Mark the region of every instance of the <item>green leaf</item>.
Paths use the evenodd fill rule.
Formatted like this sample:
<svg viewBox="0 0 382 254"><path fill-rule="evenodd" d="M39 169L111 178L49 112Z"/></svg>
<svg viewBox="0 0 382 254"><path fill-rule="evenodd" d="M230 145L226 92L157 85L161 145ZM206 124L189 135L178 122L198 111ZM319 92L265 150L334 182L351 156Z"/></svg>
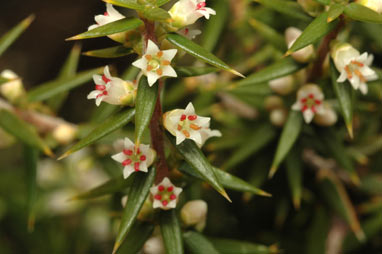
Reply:
<svg viewBox="0 0 382 254"><path fill-rule="evenodd" d="M0 57L9 47L29 26L33 21L35 17L34 15L31 15L25 19L18 24L0 38Z"/></svg>
<svg viewBox="0 0 382 254"><path fill-rule="evenodd" d="M132 180L133 178L124 179L122 175L120 177L112 179L109 180L104 183L85 192L79 194L71 198L71 200L84 200L98 198L107 195L114 194L114 193L122 191L132 184Z"/></svg>
<svg viewBox="0 0 382 254"><path fill-rule="evenodd" d="M54 155L50 149L39 136L36 131L36 130L31 127L31 125L25 122L18 117L12 113L4 109L0 109L0 127L4 129L4 130L18 139L25 144L34 147L43 151L46 155L50 156Z"/></svg>
<svg viewBox="0 0 382 254"><path fill-rule="evenodd" d="M164 21L170 19L171 17L169 13L163 9L153 7L155 8L147 8L143 9L141 13L146 19L154 21Z"/></svg>
<svg viewBox="0 0 382 254"><path fill-rule="evenodd" d="M154 225L151 223L145 223L137 221L133 226L129 232L125 240L120 247L116 253L119 254L137 254L142 248L144 244L147 240L152 234L154 230Z"/></svg>
<svg viewBox="0 0 382 254"><path fill-rule="evenodd" d="M216 46L223 31L226 27L226 23L229 16L230 10L229 5L229 1L225 0L220 0L218 1L213 1L211 8L215 10L218 15L212 15L209 20L205 24L202 35L201 46L208 51L212 52Z"/></svg>
<svg viewBox="0 0 382 254"><path fill-rule="evenodd" d="M221 60L217 57L205 49L188 39L178 34L172 33L171 33L167 35L167 39L174 45L185 51L191 55L207 63L220 69L228 71L232 73L241 77L245 77L244 76L228 66L228 65Z"/></svg>
<svg viewBox="0 0 382 254"><path fill-rule="evenodd" d="M371 9L359 4L355 3L350 3L345 7L344 12L345 15L355 20L366 22L381 24L382 24L382 14L379 14Z"/></svg>
<svg viewBox="0 0 382 254"><path fill-rule="evenodd" d="M199 233L191 231L183 233L183 238L185 242L186 247L190 254L219 254L219 252L206 237Z"/></svg>
<svg viewBox="0 0 382 254"><path fill-rule="evenodd" d="M258 71L244 79L240 81L233 84L230 88L234 88L239 86L254 85L264 83L274 79L288 75L296 72L304 67L305 65L295 62L291 57L287 57L282 59L277 62L270 65L265 68Z"/></svg>
<svg viewBox="0 0 382 254"><path fill-rule="evenodd" d="M218 70L218 69L214 67L175 67L175 70L178 76L178 78L183 77L191 77L203 75L215 72L219 71Z"/></svg>
<svg viewBox="0 0 382 254"><path fill-rule="evenodd" d="M363 176L361 179L360 189L365 192L372 195L382 195L382 175L380 174L370 174Z"/></svg>
<svg viewBox="0 0 382 254"><path fill-rule="evenodd" d="M169 2L171 0L157 0L157 5L158 7L163 5Z"/></svg>
<svg viewBox="0 0 382 254"><path fill-rule="evenodd" d="M292 53L309 45L314 43L331 31L337 26L338 20L328 23L327 21L328 17L328 13L324 12L313 20L305 29L302 33L288 50L286 54L288 55Z"/></svg>
<svg viewBox="0 0 382 254"><path fill-rule="evenodd" d="M328 14L327 22L331 22L340 16L343 12L345 8L345 5L340 3L334 3L329 7Z"/></svg>
<svg viewBox="0 0 382 254"><path fill-rule="evenodd" d="M302 190L303 178L303 165L301 155L301 150L296 147L296 148L292 149L287 156L285 162L289 187L291 192L292 199L295 209L300 209Z"/></svg>
<svg viewBox="0 0 382 254"><path fill-rule="evenodd" d="M332 84L338 101L340 106L341 113L344 119L349 134L353 139L353 124L352 126L353 118L353 111L352 94L353 90L351 86L348 82L339 84L337 81L338 77L338 73L335 67L333 62L331 61L330 67L331 73Z"/></svg>
<svg viewBox="0 0 382 254"><path fill-rule="evenodd" d="M98 27L85 32L67 39L68 40L77 40L93 38L101 37L119 33L135 29L142 25L143 25L143 23L140 19L136 18L123 18L125 19L118 20Z"/></svg>
<svg viewBox="0 0 382 254"><path fill-rule="evenodd" d="M180 153L184 158L188 164L194 168L204 179L206 181L224 197L229 201L231 201L227 194L217 177L212 166L199 148L194 141L187 139L178 145L176 145L175 140L172 136L168 135L170 139Z"/></svg>
<svg viewBox="0 0 382 254"><path fill-rule="evenodd" d="M277 246L273 245L269 247L261 244L257 244L250 242L246 242L232 239L214 238L208 238L209 240L220 254L274 254L279 253Z"/></svg>
<svg viewBox="0 0 382 254"><path fill-rule="evenodd" d="M144 132L149 125L154 111L157 99L158 93L158 85L155 85L151 88L148 83L147 79L144 75L139 82L137 96L136 100L135 129L135 140L136 144L140 144L140 142Z"/></svg>
<svg viewBox="0 0 382 254"><path fill-rule="evenodd" d="M30 90L27 95L30 102L42 101L50 98L56 95L70 90L80 85L92 80L93 75L98 74L102 72L102 68L97 68L95 69L89 70L81 72L74 76L61 79L60 78L52 81L50 81L38 86L34 89Z"/></svg>
<svg viewBox="0 0 382 254"><path fill-rule="evenodd" d="M253 130L252 134L245 140L243 145L239 148L234 150L234 151L226 162L223 166L223 168L229 170L242 162L248 158L248 157L252 156L273 140L276 134L275 130L270 124L264 124L259 127Z"/></svg>
<svg viewBox="0 0 382 254"><path fill-rule="evenodd" d="M135 221L138 214L140 210L147 198L149 194L150 189L154 182L156 173L156 169L153 167L150 168L148 173L137 172L132 176L129 177L134 177L133 183L129 191L128 196L128 200L123 212L123 214L113 251L115 254L128 234Z"/></svg>
<svg viewBox="0 0 382 254"><path fill-rule="evenodd" d="M173 208L172 210L168 211L161 211L160 214L160 228L166 251L166 254L180 254L184 253L183 246L182 234L179 221L177 217L176 212Z"/></svg>
<svg viewBox="0 0 382 254"><path fill-rule="evenodd" d="M74 145L59 158L60 160L77 151L83 148L92 144L98 140L102 138L116 130L122 127L132 120L135 114L135 109L130 109L116 114L109 118L104 122L99 125L89 134Z"/></svg>
<svg viewBox="0 0 382 254"><path fill-rule="evenodd" d="M224 187L228 189L244 192L248 192L257 195L266 196L268 197L272 195L256 187L237 177L229 173L214 167L213 168L214 173L222 185ZM205 180L204 179L200 174L199 172L192 168L189 164L185 163L178 167L180 171L184 173L192 176L197 178L201 180Z"/></svg>
<svg viewBox="0 0 382 254"><path fill-rule="evenodd" d="M288 119L283 128L272 164L270 172L268 177L273 177L277 170L280 164L284 159L287 155L293 146L297 139L300 133L302 126L303 122L301 112L295 111L290 111L289 114Z"/></svg>
<svg viewBox="0 0 382 254"><path fill-rule="evenodd" d="M116 58L126 56L131 54L135 52L132 49L124 47L125 46L115 46L113 47L112 47L101 49L84 52L83 55L100 58Z"/></svg>
<svg viewBox="0 0 382 254"><path fill-rule="evenodd" d="M263 37L271 44L282 51L285 51L287 48L287 46L283 35L279 34L276 30L266 24L259 21L255 19L249 19L249 24Z"/></svg>
<svg viewBox="0 0 382 254"><path fill-rule="evenodd" d="M65 79L70 78L75 76L77 69L81 52L81 47L79 44L75 44L61 69L59 74L58 79ZM50 107L52 109L57 112L57 111L61 106L64 102L68 95L68 92L62 92L47 100L47 103Z"/></svg>
<svg viewBox="0 0 382 254"><path fill-rule="evenodd" d="M321 207L323 206L318 206L315 210L312 221L311 225L307 231L306 236L307 234L306 245L306 254L320 254L325 253L327 240L331 222L330 219L331 219L328 213L327 208Z"/></svg>
<svg viewBox="0 0 382 254"><path fill-rule="evenodd" d="M35 218L35 206L37 198L37 181L36 183L37 172L38 154L39 156L38 150L25 144L24 149L24 159L26 171L27 191L27 201L28 223L28 231L32 232L34 230Z"/></svg>
<svg viewBox="0 0 382 254"><path fill-rule="evenodd" d="M305 21L310 21L311 17L307 15L297 2L292 1L278 0L255 0L255 2L257 2L267 7L276 11L294 18L299 19Z"/></svg>
<svg viewBox="0 0 382 254"><path fill-rule="evenodd" d="M109 3L114 5L131 9L137 10L141 10L145 8L145 6L138 3L137 4L137 0L104 0L104 2Z"/></svg>

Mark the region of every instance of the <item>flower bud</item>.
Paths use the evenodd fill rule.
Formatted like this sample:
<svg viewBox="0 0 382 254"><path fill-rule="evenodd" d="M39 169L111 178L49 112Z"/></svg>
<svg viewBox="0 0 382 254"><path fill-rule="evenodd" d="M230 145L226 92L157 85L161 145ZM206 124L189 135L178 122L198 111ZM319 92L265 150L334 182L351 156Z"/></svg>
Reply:
<svg viewBox="0 0 382 254"><path fill-rule="evenodd" d="M286 109L282 108L278 108L273 110L270 112L270 120L272 124L278 127L280 127L284 125L286 121L288 113Z"/></svg>
<svg viewBox="0 0 382 254"><path fill-rule="evenodd" d="M61 124L53 130L53 136L57 142L58 142L61 144L67 144L73 141L75 138L77 134L77 128L73 125L65 123Z"/></svg>
<svg viewBox="0 0 382 254"><path fill-rule="evenodd" d="M294 79L293 75L288 75L286 76L272 80L269 83L270 88L275 92L281 95L286 95L293 91L295 86L294 83Z"/></svg>
<svg viewBox="0 0 382 254"><path fill-rule="evenodd" d="M313 45L309 45L291 54L294 59L299 62L304 63L308 62L313 58L314 54L314 49ZM302 33L302 31L297 28L293 27L290 27L286 29L285 33L285 37L288 48L290 48L296 40Z"/></svg>
<svg viewBox="0 0 382 254"><path fill-rule="evenodd" d="M314 0L297 0L298 4L303 8L305 12L314 17L318 16L319 14L325 10L325 7L316 1Z"/></svg>
<svg viewBox="0 0 382 254"><path fill-rule="evenodd" d="M10 80L12 80L7 82L0 85L0 92L6 99L12 103L14 103L20 99L21 97L25 95L25 91L21 80L18 76L17 74L10 70L5 70L0 73L1 78L2 77Z"/></svg>
<svg viewBox="0 0 382 254"><path fill-rule="evenodd" d="M162 237L160 236L152 236L154 237L150 237L145 243L143 247L143 253L148 254L164 254L166 253L165 250Z"/></svg>
<svg viewBox="0 0 382 254"><path fill-rule="evenodd" d="M376 12L380 14L382 14L382 1L380 0L359 0L356 2L366 7L371 9Z"/></svg>
<svg viewBox="0 0 382 254"><path fill-rule="evenodd" d="M334 125L337 121L337 115L335 111L333 110L332 106L328 103L324 102L322 112L316 114L313 121L317 124L323 126L330 126Z"/></svg>
<svg viewBox="0 0 382 254"><path fill-rule="evenodd" d="M207 19L209 19L210 15L216 15L216 13L213 9L206 7L205 0L180 0L175 3L169 11L172 19L172 26L180 28L190 25L196 22L199 18L204 16Z"/></svg>
<svg viewBox="0 0 382 254"><path fill-rule="evenodd" d="M182 208L180 214L181 218L183 222L186 226L194 226L197 230L201 231L204 229L206 222L207 213L208 207L206 202L202 200L194 200L186 203Z"/></svg>
<svg viewBox="0 0 382 254"><path fill-rule="evenodd" d="M264 101L264 106L267 111L271 111L275 109L284 107L284 104L282 98L280 96L272 95L267 97L266 97Z"/></svg>

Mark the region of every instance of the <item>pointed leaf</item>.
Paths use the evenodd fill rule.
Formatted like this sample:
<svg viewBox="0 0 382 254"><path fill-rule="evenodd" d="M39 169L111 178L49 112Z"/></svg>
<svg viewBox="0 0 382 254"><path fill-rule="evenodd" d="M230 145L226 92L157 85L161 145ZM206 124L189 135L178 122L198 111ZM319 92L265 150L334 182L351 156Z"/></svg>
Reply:
<svg viewBox="0 0 382 254"><path fill-rule="evenodd" d="M334 3L329 7L328 14L327 22L330 22L334 20L340 16L343 12L345 8L345 5L340 3Z"/></svg>
<svg viewBox="0 0 382 254"><path fill-rule="evenodd" d="M214 172L217 177L221 183L223 187L233 190L244 192L248 192L257 195L266 196L268 197L272 195L256 187L237 177L229 173L214 167L213 168ZM195 177L201 180L205 180L204 179L200 174L200 173L193 169L189 164L185 163L178 167L180 171L187 174Z"/></svg>
<svg viewBox="0 0 382 254"><path fill-rule="evenodd" d="M352 19L364 22L368 22L373 23L382 24L382 14L379 14L371 9L357 3L350 3L345 7L344 14Z"/></svg>
<svg viewBox="0 0 382 254"><path fill-rule="evenodd" d="M137 10L141 10L145 8L145 6L138 3L137 4L137 0L103 0L104 2L109 3L114 5L131 9Z"/></svg>
<svg viewBox="0 0 382 254"><path fill-rule="evenodd" d="M163 5L169 2L171 0L157 0L157 5L158 7Z"/></svg>
<svg viewBox="0 0 382 254"><path fill-rule="evenodd" d="M178 34L172 33L171 33L167 35L167 39L174 45L182 49L191 55L203 61L220 69L228 71L234 74L239 76L244 77L244 76L231 68L225 63L217 57L205 49L188 39Z"/></svg>
<svg viewBox="0 0 382 254"><path fill-rule="evenodd" d="M280 164L285 158L296 141L300 133L302 126L303 122L301 112L294 111L290 111L289 114L288 119L283 128L272 164L271 169L269 175L271 178L275 174Z"/></svg>
<svg viewBox="0 0 382 254"><path fill-rule="evenodd" d="M338 73L335 67L333 62L331 61L330 67L331 73L332 85L338 101L340 107L341 113L344 119L350 137L353 137L353 129L352 125L353 119L353 109L352 96L353 90L351 86L348 82L342 83L338 83L337 81L338 77Z"/></svg>
<svg viewBox="0 0 382 254"><path fill-rule="evenodd" d="M263 5L276 11L289 16L295 18L305 21L310 21L311 17L307 15L298 3L293 1L277 0L254 0L257 2Z"/></svg>
<svg viewBox="0 0 382 254"><path fill-rule="evenodd" d="M171 19L171 17L169 13L163 9L153 7L155 8L146 8L141 11L141 15L147 19L149 20L156 21L164 21L170 19Z"/></svg>
<svg viewBox="0 0 382 254"><path fill-rule="evenodd" d="M136 18L123 18L125 19L118 20L98 27L85 32L67 39L68 40L77 40L93 38L102 37L127 31L135 29L142 25L143 25L143 23L140 19Z"/></svg>
<svg viewBox="0 0 382 254"><path fill-rule="evenodd" d="M219 254L219 252L206 237L199 233L191 231L183 233L183 238L185 242L186 247L190 254Z"/></svg>
<svg viewBox="0 0 382 254"><path fill-rule="evenodd" d="M36 17L33 15L31 15L25 19L18 24L0 38L0 56L4 53L13 42L27 29L34 19Z"/></svg>
<svg viewBox="0 0 382 254"><path fill-rule="evenodd" d="M124 190L129 186L132 184L132 180L133 178L124 179L122 175L120 177L112 179L109 180L104 183L85 192L79 194L71 198L71 200L84 200L98 198L107 195L113 194Z"/></svg>
<svg viewBox="0 0 382 254"><path fill-rule="evenodd" d="M224 169L231 170L231 168L236 166L248 158L256 153L261 149L268 144L276 137L276 132L272 125L264 124L259 127L253 130L252 134L245 140L243 145L239 148L234 150L234 151L226 162L223 166Z"/></svg>
<svg viewBox="0 0 382 254"><path fill-rule="evenodd" d="M115 47L111 47L102 49L88 51L83 53L83 55L100 58L116 58L126 56L131 54L135 52L132 49L124 47L125 46L113 46Z"/></svg>
<svg viewBox="0 0 382 254"><path fill-rule="evenodd" d="M85 147L90 145L109 134L122 127L132 120L135 114L135 109L130 109L114 115L99 125L89 134L74 145L58 159L62 159L75 152Z"/></svg>
<svg viewBox="0 0 382 254"><path fill-rule="evenodd" d="M291 193L292 199L295 209L299 209L300 207L301 202L302 188L303 166L300 149L296 148L295 148L291 150L286 158L286 164L285 162L287 173L287 175L289 186Z"/></svg>
<svg viewBox="0 0 382 254"><path fill-rule="evenodd" d="M212 67L175 67L175 70L178 76L178 78L183 77L191 77L203 75L215 72L219 71L217 70L219 69Z"/></svg>
<svg viewBox="0 0 382 254"><path fill-rule="evenodd" d="M18 139L22 142L28 145L36 148L41 150L47 155L51 156L53 155L50 149L39 136L36 131L31 125L25 122L18 117L12 113L4 109L0 109L0 127L4 129L4 130Z"/></svg>
<svg viewBox="0 0 382 254"><path fill-rule="evenodd" d="M321 254L325 253L327 240L330 227L330 217L328 213L327 209L319 205L315 210L310 228L307 231L307 243L305 249L307 254Z"/></svg>
<svg viewBox="0 0 382 254"><path fill-rule="evenodd" d="M290 54L309 45L314 43L334 29L337 26L338 20L328 23L327 21L328 17L328 13L324 12L317 17L307 26L303 32L296 40L290 48L288 49L287 54Z"/></svg>
<svg viewBox="0 0 382 254"><path fill-rule="evenodd" d="M35 222L35 206L37 198L37 185L36 181L38 157L38 150L25 144L24 149L24 159L26 171L27 191L27 201L28 223L28 229L30 232L33 231Z"/></svg>
<svg viewBox="0 0 382 254"><path fill-rule="evenodd" d="M240 81L233 84L232 88L239 86L254 85L263 83L281 77L294 73L303 68L305 65L296 62L290 57L282 59L277 62L270 65L265 68L258 71L244 79Z"/></svg>
<svg viewBox="0 0 382 254"><path fill-rule="evenodd" d="M156 103L158 94L158 85L153 85L155 86L150 87L145 76L143 76L139 82L137 96L136 100L135 129L135 140L137 144L140 144L141 139L145 130L149 126Z"/></svg>
<svg viewBox="0 0 382 254"><path fill-rule="evenodd" d="M230 200L222 185L216 175L213 168L198 146L196 144L194 141L188 139L184 140L180 145L176 145L175 140L172 136L168 135L169 138L176 147L179 152L184 158L188 164L194 168L203 178L206 181L217 191L222 195L228 200Z"/></svg>
<svg viewBox="0 0 382 254"><path fill-rule="evenodd" d="M135 221L138 214L149 194L150 189L154 182L156 173L156 169L152 167L147 173L138 172L129 177L134 177L133 183L129 191L128 196L128 200L123 212L123 214L121 222L114 247L113 254L117 251L124 240L128 234Z"/></svg>
<svg viewBox="0 0 382 254"><path fill-rule="evenodd" d="M231 239L215 238L208 238L209 240L220 254L274 254L279 253L277 246L274 245L269 247L261 244L257 244L250 242L246 242L238 240Z"/></svg>
<svg viewBox="0 0 382 254"><path fill-rule="evenodd" d="M283 35L279 34L275 29L271 27L266 24L259 21L255 19L249 19L249 24L263 37L271 44L282 51L285 51L287 48L287 46Z"/></svg>
<svg viewBox="0 0 382 254"><path fill-rule="evenodd" d="M97 68L95 69L89 70L81 72L74 76L62 79L57 79L40 85L33 89L28 92L28 100L31 102L40 101L51 98L56 95L70 90L76 87L92 80L93 75L98 74L102 72L102 68Z"/></svg>
<svg viewBox="0 0 382 254"><path fill-rule="evenodd" d="M166 254L180 254L184 253L183 246L182 234L179 221L176 214L176 209L171 209L173 210L165 211L161 211L160 214L160 228L166 251Z"/></svg>
<svg viewBox="0 0 382 254"><path fill-rule="evenodd" d="M145 223L137 221L133 226L127 236L125 240L117 252L117 254L137 254L142 248L144 244L147 240L152 234L154 230L154 225L151 223Z"/></svg>

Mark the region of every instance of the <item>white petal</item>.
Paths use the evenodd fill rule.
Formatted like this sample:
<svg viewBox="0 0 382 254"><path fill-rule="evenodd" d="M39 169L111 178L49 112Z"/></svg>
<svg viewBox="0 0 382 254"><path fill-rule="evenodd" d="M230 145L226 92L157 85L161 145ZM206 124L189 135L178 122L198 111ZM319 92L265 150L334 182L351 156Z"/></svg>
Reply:
<svg viewBox="0 0 382 254"><path fill-rule="evenodd" d="M132 65L143 70L146 70L147 66L147 60L143 57L139 59L132 63Z"/></svg>
<svg viewBox="0 0 382 254"><path fill-rule="evenodd" d="M102 78L102 76L98 75L93 75L93 80L95 84L100 85L105 85L105 83Z"/></svg>
<svg viewBox="0 0 382 254"><path fill-rule="evenodd" d="M165 60L167 60L171 62L171 61L175 56L177 52L177 49L171 49L169 50L165 50L161 51L163 52L163 54L162 58Z"/></svg>
<svg viewBox="0 0 382 254"><path fill-rule="evenodd" d="M111 74L110 73L109 66L107 66L109 65L105 66L104 70L104 74L106 77L107 78L111 80L112 78Z"/></svg>
<svg viewBox="0 0 382 254"><path fill-rule="evenodd" d="M111 157L112 159L116 161L122 163L125 159L126 161L126 156L125 154L121 152L121 153L116 154Z"/></svg>
<svg viewBox="0 0 382 254"><path fill-rule="evenodd" d="M357 90L358 90L358 89L360 85L360 80L358 76L354 75L349 81L354 89Z"/></svg>
<svg viewBox="0 0 382 254"><path fill-rule="evenodd" d="M166 188L172 186L173 186L173 185L169 179L170 178L166 177L162 180L161 184Z"/></svg>
<svg viewBox="0 0 382 254"><path fill-rule="evenodd" d="M199 131L195 131L194 130L190 131L190 139L194 140L197 144L202 145L202 139L201 135Z"/></svg>
<svg viewBox="0 0 382 254"><path fill-rule="evenodd" d="M181 193L183 189L181 188L175 187L174 190L174 194L178 197L180 193Z"/></svg>
<svg viewBox="0 0 382 254"><path fill-rule="evenodd" d="M150 87L154 85L155 83L160 77L156 72L150 72L152 71L148 72L147 71L147 76L148 82Z"/></svg>
<svg viewBox="0 0 382 254"><path fill-rule="evenodd" d="M117 11L113 6L112 4L107 3L106 6L107 13L113 18L116 19L121 19L126 17L124 16Z"/></svg>
<svg viewBox="0 0 382 254"><path fill-rule="evenodd" d="M193 105L192 102L189 102L189 103L185 109L184 113L187 115L193 115L195 114L195 110Z"/></svg>
<svg viewBox="0 0 382 254"><path fill-rule="evenodd" d="M87 99L93 99L97 98L97 96L101 93L97 90L94 90L88 94Z"/></svg>
<svg viewBox="0 0 382 254"><path fill-rule="evenodd" d="M155 55L159 50L158 46L153 42L154 41L149 40L148 41L147 47L146 54L153 55Z"/></svg>
<svg viewBox="0 0 382 254"><path fill-rule="evenodd" d="M209 127L210 119L210 117L204 117L198 116L196 120L197 124L203 127Z"/></svg>
<svg viewBox="0 0 382 254"><path fill-rule="evenodd" d="M374 57L372 54L369 54L366 61L365 62L366 65L370 66L372 64Z"/></svg>
<svg viewBox="0 0 382 254"><path fill-rule="evenodd" d="M364 53L360 55L360 56L356 58L356 60L362 63L366 62L368 58L368 56L367 52L364 52Z"/></svg>
<svg viewBox="0 0 382 254"><path fill-rule="evenodd" d="M94 24L88 27L88 31L96 28L100 26L98 24Z"/></svg>
<svg viewBox="0 0 382 254"><path fill-rule="evenodd" d="M157 194L158 193L158 189L157 186L154 186L150 188L150 192L153 196Z"/></svg>
<svg viewBox="0 0 382 254"><path fill-rule="evenodd" d="M171 208L172 209L176 207L176 200L171 200L167 205L166 207L169 209Z"/></svg>
<svg viewBox="0 0 382 254"><path fill-rule="evenodd" d="M124 167L123 173L124 177L124 179L127 179L131 174L135 172L135 171L132 166L128 165L129 166Z"/></svg>
<svg viewBox="0 0 382 254"><path fill-rule="evenodd" d="M103 100L104 98L104 96L99 96L101 97L96 98L96 106L99 106Z"/></svg>
<svg viewBox="0 0 382 254"><path fill-rule="evenodd" d="M173 68L169 65L165 66L163 66L162 69L163 73L162 76L175 77L177 77L177 74Z"/></svg>
<svg viewBox="0 0 382 254"><path fill-rule="evenodd" d="M176 131L176 145L178 145L183 142L186 138L184 134L182 132Z"/></svg>
<svg viewBox="0 0 382 254"><path fill-rule="evenodd" d="M299 111L301 110L302 106L301 102L299 101L295 102L292 106L292 110Z"/></svg>
<svg viewBox="0 0 382 254"><path fill-rule="evenodd" d="M309 109L308 109L304 111L303 114L304 119L306 123L310 123L312 120L314 116L314 113Z"/></svg>
<svg viewBox="0 0 382 254"><path fill-rule="evenodd" d="M125 149L132 149L136 146L134 144L129 138L125 137L124 142Z"/></svg>
<svg viewBox="0 0 382 254"><path fill-rule="evenodd" d="M341 83L345 81L347 78L347 74L345 70L341 71L341 73L337 80L337 82Z"/></svg>
<svg viewBox="0 0 382 254"><path fill-rule="evenodd" d="M368 87L367 84L363 83L360 85L360 90L363 95L366 95L368 91Z"/></svg>
<svg viewBox="0 0 382 254"><path fill-rule="evenodd" d="M158 200L154 199L153 206L154 209L159 208L163 207L162 206L162 203Z"/></svg>

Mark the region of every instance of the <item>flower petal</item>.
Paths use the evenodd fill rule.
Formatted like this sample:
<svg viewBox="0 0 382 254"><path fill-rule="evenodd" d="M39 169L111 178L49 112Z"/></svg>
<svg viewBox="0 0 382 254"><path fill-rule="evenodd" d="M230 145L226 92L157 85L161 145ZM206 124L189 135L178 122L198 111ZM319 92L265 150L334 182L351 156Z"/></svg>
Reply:
<svg viewBox="0 0 382 254"><path fill-rule="evenodd" d="M151 55L155 55L159 50L158 46L153 42L154 41L149 40L148 41L147 47L146 54Z"/></svg>
<svg viewBox="0 0 382 254"><path fill-rule="evenodd" d="M175 56L177 53L177 49L170 49L168 50L163 50L163 52L162 50L163 54L162 58L165 60L167 60L171 62L171 61Z"/></svg>
<svg viewBox="0 0 382 254"><path fill-rule="evenodd" d="M110 157L112 158L112 159L116 161L121 163L126 159L126 155L125 154L121 152L121 153L116 154Z"/></svg>
<svg viewBox="0 0 382 254"><path fill-rule="evenodd" d="M177 77L177 74L173 68L169 65L165 66L163 66L162 68L163 74L161 75L165 76L172 77Z"/></svg>

